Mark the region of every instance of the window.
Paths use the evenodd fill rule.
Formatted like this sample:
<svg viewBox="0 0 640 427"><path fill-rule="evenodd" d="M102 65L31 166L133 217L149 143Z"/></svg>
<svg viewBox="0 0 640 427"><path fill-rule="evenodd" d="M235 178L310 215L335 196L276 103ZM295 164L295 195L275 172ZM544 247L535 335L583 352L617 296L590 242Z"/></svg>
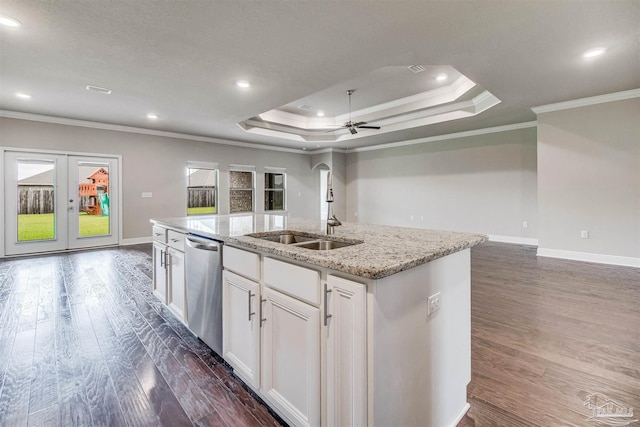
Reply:
<svg viewBox="0 0 640 427"><path fill-rule="evenodd" d="M187 215L198 215L215 214L218 212L217 207L217 169L218 167L216 163L197 162L187 162Z"/></svg>
<svg viewBox="0 0 640 427"><path fill-rule="evenodd" d="M272 168L265 168L265 182L264 205L264 210L267 211L286 210L286 195L285 190L286 174L282 171L269 170Z"/></svg>
<svg viewBox="0 0 640 427"><path fill-rule="evenodd" d="M235 165L230 165L229 178L229 183L230 191L229 195L230 205L230 213L251 212L254 210L254 175L255 173L252 166Z"/></svg>

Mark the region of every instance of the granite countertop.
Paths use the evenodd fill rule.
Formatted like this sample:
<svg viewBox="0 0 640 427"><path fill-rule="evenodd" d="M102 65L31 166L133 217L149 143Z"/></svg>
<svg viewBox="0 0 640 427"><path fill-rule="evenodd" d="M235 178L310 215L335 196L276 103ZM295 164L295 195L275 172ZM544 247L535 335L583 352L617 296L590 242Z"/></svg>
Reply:
<svg viewBox="0 0 640 427"><path fill-rule="evenodd" d="M331 240L362 243L351 246L325 251L312 250L251 237L245 235L251 233L266 235L285 230L298 234L325 235L324 222L294 218L284 215L258 214L243 215L217 215L150 220L155 224L173 229L222 241L233 246L243 247L354 275L369 279L380 279L476 245L487 240L486 235L459 232L351 223L347 223L335 228L335 234L327 237Z"/></svg>

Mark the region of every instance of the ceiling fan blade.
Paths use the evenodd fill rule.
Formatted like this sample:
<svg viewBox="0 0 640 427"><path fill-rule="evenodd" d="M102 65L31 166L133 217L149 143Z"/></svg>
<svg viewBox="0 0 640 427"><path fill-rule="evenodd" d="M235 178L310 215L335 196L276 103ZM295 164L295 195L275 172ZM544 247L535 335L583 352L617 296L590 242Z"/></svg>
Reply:
<svg viewBox="0 0 640 427"><path fill-rule="evenodd" d="M357 122L350 124L353 126L360 127L362 125L367 124L367 122L361 121L362 122Z"/></svg>
<svg viewBox="0 0 640 427"><path fill-rule="evenodd" d="M382 128L379 126L356 126L360 129L376 129L378 130Z"/></svg>

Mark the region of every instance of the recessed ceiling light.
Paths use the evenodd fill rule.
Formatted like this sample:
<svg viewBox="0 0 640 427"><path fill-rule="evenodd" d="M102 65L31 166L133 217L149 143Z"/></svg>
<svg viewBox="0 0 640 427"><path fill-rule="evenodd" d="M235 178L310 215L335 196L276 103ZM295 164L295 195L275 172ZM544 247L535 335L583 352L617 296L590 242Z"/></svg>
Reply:
<svg viewBox="0 0 640 427"><path fill-rule="evenodd" d="M599 48L594 48L587 51L583 53L583 57L586 58L591 58L599 56L606 52L606 48L602 47L597 47Z"/></svg>
<svg viewBox="0 0 640 427"><path fill-rule="evenodd" d="M93 85L87 85L85 90L97 92L105 94L111 94L112 92L112 90L107 88L95 86Z"/></svg>
<svg viewBox="0 0 640 427"><path fill-rule="evenodd" d="M303 147L302 150L307 150L307 148L305 147Z"/></svg>
<svg viewBox="0 0 640 427"><path fill-rule="evenodd" d="M17 20L8 16L0 15L0 25L2 25L10 27L20 27L21 23Z"/></svg>
<svg viewBox="0 0 640 427"><path fill-rule="evenodd" d="M443 81L447 80L448 77L446 73L445 75L444 73L436 76L436 80L439 81Z"/></svg>
<svg viewBox="0 0 640 427"><path fill-rule="evenodd" d="M15 93L16 97L23 99L31 99L31 95L19 92Z"/></svg>
<svg viewBox="0 0 640 427"><path fill-rule="evenodd" d="M318 117L324 117L325 113L322 111L318 111L317 114Z"/></svg>
<svg viewBox="0 0 640 427"><path fill-rule="evenodd" d="M237 81L236 84L237 86L242 88L246 88L250 87L250 83L248 81L240 80L241 81Z"/></svg>
<svg viewBox="0 0 640 427"><path fill-rule="evenodd" d="M147 116L147 118L151 120L155 120L159 118L158 117L156 114L152 113L148 113Z"/></svg>

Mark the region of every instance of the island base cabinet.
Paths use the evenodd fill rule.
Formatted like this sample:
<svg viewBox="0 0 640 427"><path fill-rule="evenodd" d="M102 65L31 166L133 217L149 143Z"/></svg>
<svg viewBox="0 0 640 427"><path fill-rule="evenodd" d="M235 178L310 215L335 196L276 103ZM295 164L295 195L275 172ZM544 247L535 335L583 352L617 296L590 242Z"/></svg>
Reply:
<svg viewBox="0 0 640 427"><path fill-rule="evenodd" d="M223 278L223 357L234 369L235 373L256 390L260 387L260 322L259 311L260 297L259 284L231 272L224 270Z"/></svg>
<svg viewBox="0 0 640 427"><path fill-rule="evenodd" d="M320 312L318 308L294 299L274 290L263 288L263 300L262 371L262 393L266 400L281 412L296 426L320 426L320 420Z"/></svg>
<svg viewBox="0 0 640 427"><path fill-rule="evenodd" d="M167 303L169 308L185 325L187 321L186 312L186 298L185 275L185 259L184 252L182 252L170 247L168 250L168 257L167 257L169 285Z"/></svg>
<svg viewBox="0 0 640 427"><path fill-rule="evenodd" d="M154 242L153 245L153 251L152 255L153 261L153 294L165 305L167 301L167 271L166 267L167 255L167 247L164 243Z"/></svg>
<svg viewBox="0 0 640 427"><path fill-rule="evenodd" d="M327 376L327 427L367 426L367 369L366 286L362 284L329 275L326 282L325 295L326 309L325 318L327 338L327 354L326 358Z"/></svg>

